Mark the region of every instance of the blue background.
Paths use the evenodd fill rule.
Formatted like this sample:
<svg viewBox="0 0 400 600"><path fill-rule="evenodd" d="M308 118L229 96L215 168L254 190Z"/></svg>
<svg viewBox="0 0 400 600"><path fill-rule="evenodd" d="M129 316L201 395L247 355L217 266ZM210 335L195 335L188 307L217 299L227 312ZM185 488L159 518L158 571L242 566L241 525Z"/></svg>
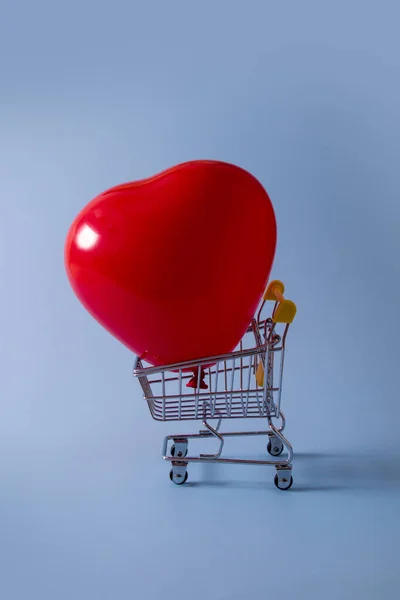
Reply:
<svg viewBox="0 0 400 600"><path fill-rule="evenodd" d="M0 9L0 270L0 596L6 600L154 599L183 597L217 600L267 597L347 599L394 595L398 589L400 455L398 382L400 177L398 165L400 147L399 12L397 1L264 1L70 2L5 0ZM288 294L298 305L298 316L289 339L282 404L288 420L287 434L295 449L294 488L288 493L275 490L271 467L190 466L188 486L172 486L160 454L162 437L184 428L152 421L131 371L133 356L90 318L73 295L63 269L63 244L68 227L79 210L93 197L111 185L149 176L178 162L198 158L214 158L237 163L255 174L267 188L276 209L280 239L272 277L284 279ZM264 457L263 440L227 442L227 452Z"/></svg>

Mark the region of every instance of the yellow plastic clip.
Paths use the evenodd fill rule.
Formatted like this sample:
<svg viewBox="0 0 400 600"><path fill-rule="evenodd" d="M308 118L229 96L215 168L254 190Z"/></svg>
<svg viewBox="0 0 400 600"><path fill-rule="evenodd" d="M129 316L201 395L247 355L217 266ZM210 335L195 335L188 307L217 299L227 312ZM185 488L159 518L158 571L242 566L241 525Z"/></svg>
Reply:
<svg viewBox="0 0 400 600"><path fill-rule="evenodd" d="M296 314L297 310L295 303L290 300L285 299L283 295L285 290L284 284L278 280L270 282L264 294L264 300L269 300L279 302L273 317L273 321L276 323L283 323L288 324L292 323Z"/></svg>
<svg viewBox="0 0 400 600"><path fill-rule="evenodd" d="M257 368L256 373L256 382L259 387L263 387L264 383L264 370L262 362L260 362Z"/></svg>

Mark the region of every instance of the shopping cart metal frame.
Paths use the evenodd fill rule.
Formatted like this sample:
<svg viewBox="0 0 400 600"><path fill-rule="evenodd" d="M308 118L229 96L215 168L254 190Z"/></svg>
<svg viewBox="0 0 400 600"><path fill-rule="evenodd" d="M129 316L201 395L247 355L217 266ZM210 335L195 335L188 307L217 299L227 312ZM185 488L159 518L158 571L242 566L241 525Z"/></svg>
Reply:
<svg viewBox="0 0 400 600"><path fill-rule="evenodd" d="M283 433L286 421L281 408L282 385L287 334L297 310L293 302L284 298L284 284L275 280L268 285L260 307L249 326L237 349L230 353L160 366L146 366L141 358L136 357L133 372L134 377L138 379L153 418L158 421L172 421L201 420L204 428L199 433L166 435L162 447L162 458L171 464L170 480L179 485L187 482L187 464L200 462L275 466L276 472L274 483L280 490L288 490L293 484L292 470L293 448ZM244 436L265 436L270 438L266 447L272 459L266 460L222 457L225 438ZM268 429L251 431L220 432L222 420L234 418L267 418ZM196 456L188 456L188 440L214 438L218 443L217 451L212 454L200 454ZM263 313L267 301L275 301L270 318L264 318ZM193 379L193 372L198 379L193 388L183 384ZM213 427L208 420L217 419L217 424ZM286 457L280 457L284 450L288 451ZM204 390L204 381L209 388Z"/></svg>

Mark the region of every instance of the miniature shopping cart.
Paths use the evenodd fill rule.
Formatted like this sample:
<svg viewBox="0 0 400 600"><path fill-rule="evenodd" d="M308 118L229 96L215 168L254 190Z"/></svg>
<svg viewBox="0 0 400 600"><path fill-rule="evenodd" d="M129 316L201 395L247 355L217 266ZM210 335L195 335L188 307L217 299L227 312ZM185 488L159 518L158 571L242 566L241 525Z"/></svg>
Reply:
<svg viewBox="0 0 400 600"><path fill-rule="evenodd" d="M163 459L171 464L170 479L176 484L184 484L188 478L187 463L202 462L233 464L269 465L277 468L274 480L277 489L286 490L292 486L292 447L284 435L285 419L281 409L281 398L285 348L288 330L296 314L296 307L293 302L284 298L284 285L279 281L272 281L265 292L261 306L249 326L237 349L229 354L205 357L200 359L161 366L145 366L140 358L136 358L133 374L139 381L153 418L159 421L180 421L201 420L204 428L195 434L165 436L162 452ZM269 436L267 450L272 457L268 460L253 460L222 457L225 438L235 436ZM222 420L235 418L265 418L268 422L268 429L260 431L220 432ZM213 438L218 444L218 450L213 454L188 455L188 441L194 438L200 439ZM275 303L270 317L266 319L263 315L267 300ZM209 420L217 420L216 426L211 426ZM193 372L196 379L193 386ZM280 456L285 449L287 454Z"/></svg>

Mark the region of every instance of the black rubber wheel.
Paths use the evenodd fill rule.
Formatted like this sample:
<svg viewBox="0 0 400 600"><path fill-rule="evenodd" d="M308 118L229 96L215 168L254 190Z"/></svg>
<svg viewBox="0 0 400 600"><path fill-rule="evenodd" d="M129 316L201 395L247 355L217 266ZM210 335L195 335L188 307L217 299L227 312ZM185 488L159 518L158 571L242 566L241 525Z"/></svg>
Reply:
<svg viewBox="0 0 400 600"><path fill-rule="evenodd" d="M176 450L175 445L172 445L171 448L171 456L175 457L175 452ZM178 458L182 458L186 457L188 451L187 447L184 454L181 454L183 453L177 455Z"/></svg>
<svg viewBox="0 0 400 600"><path fill-rule="evenodd" d="M279 483L278 475L276 474L274 478L274 482L276 487L281 490L284 491L288 490L292 487L293 483L293 478L291 475L289 485L286 487L281 487L278 485Z"/></svg>
<svg viewBox="0 0 400 600"><path fill-rule="evenodd" d="M283 444L281 450L277 453L273 453L272 450L272 444L270 439L267 446L267 449L268 453L272 456L280 456L282 453L284 449L284 448Z"/></svg>
<svg viewBox="0 0 400 600"><path fill-rule="evenodd" d="M188 472L186 471L184 478L180 481L175 480L173 477L173 469L171 469L169 475L170 479L174 484L179 485L185 484L188 478Z"/></svg>

